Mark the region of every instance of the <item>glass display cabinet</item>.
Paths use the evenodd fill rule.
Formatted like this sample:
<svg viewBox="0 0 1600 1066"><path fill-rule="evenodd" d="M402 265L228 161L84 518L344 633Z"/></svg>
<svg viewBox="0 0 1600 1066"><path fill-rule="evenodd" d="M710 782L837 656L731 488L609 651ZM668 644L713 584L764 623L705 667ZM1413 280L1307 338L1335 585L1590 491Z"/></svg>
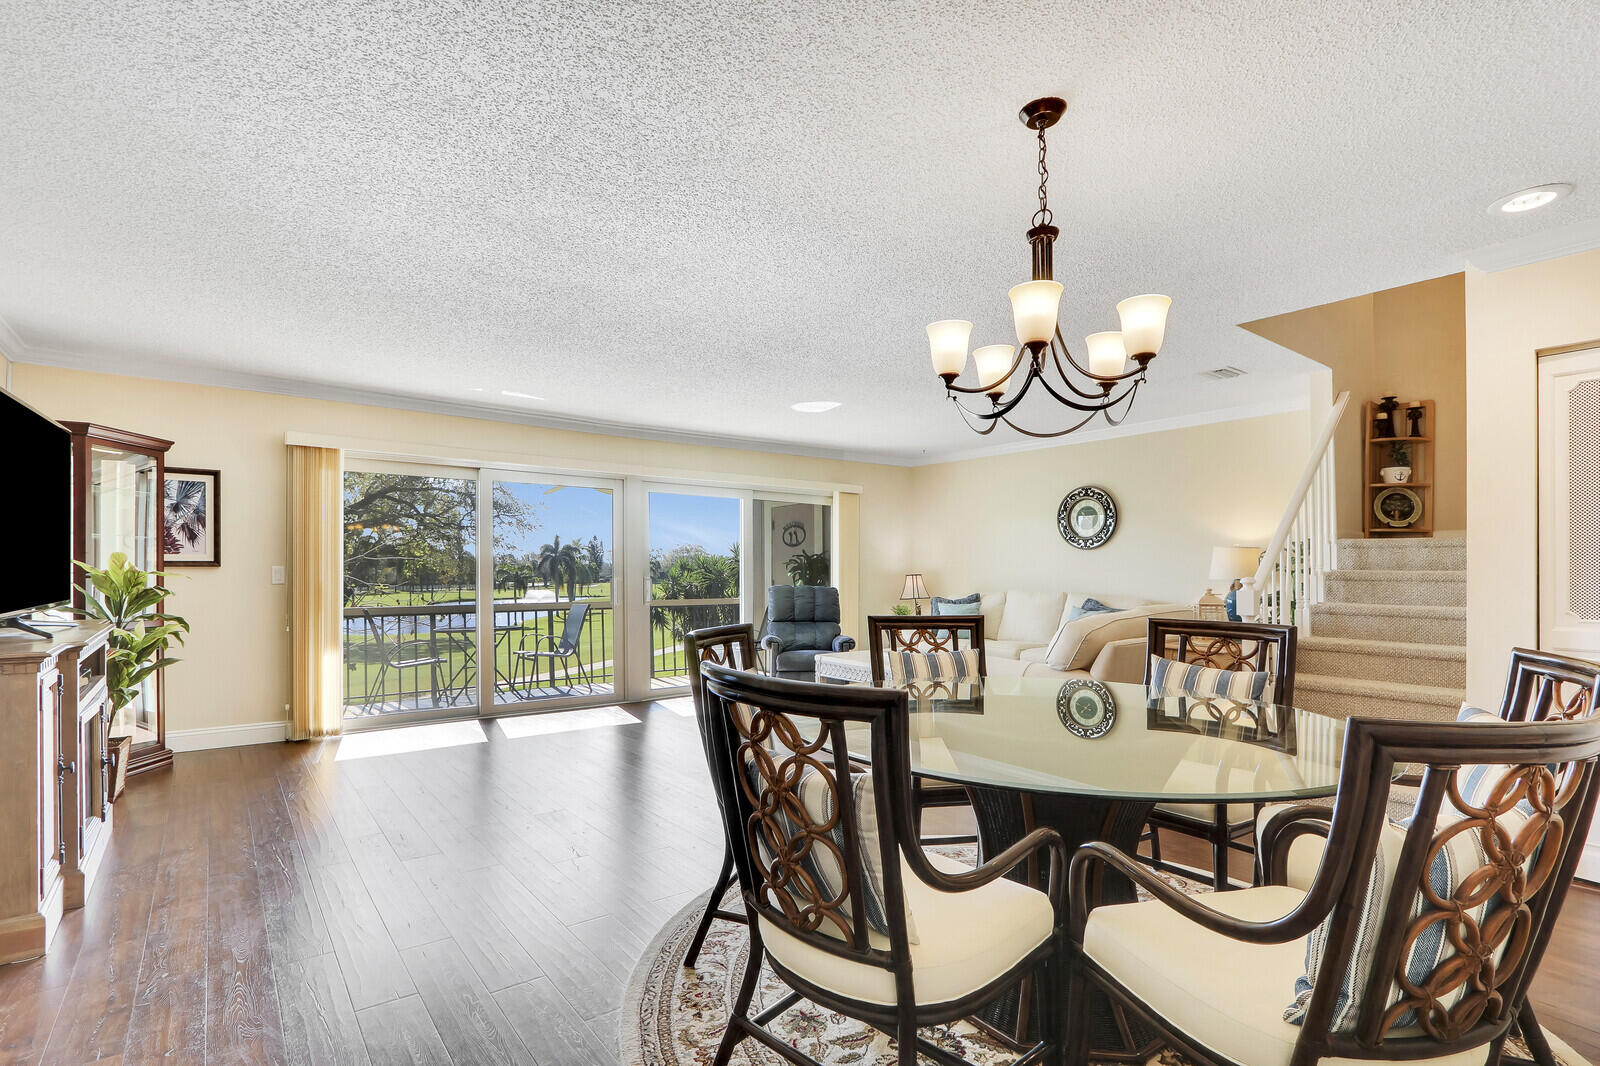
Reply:
<svg viewBox="0 0 1600 1066"><path fill-rule="evenodd" d="M74 493L74 557L101 568L107 566L112 554L123 551L133 565L150 572L163 569L162 488L164 457L173 442L92 423L63 421L72 436ZM133 774L171 764L172 754L165 744L164 695L160 670L145 680L140 696L115 714L107 731L112 746L123 736L133 739L126 772ZM74 606L83 607L83 593L74 592Z"/></svg>

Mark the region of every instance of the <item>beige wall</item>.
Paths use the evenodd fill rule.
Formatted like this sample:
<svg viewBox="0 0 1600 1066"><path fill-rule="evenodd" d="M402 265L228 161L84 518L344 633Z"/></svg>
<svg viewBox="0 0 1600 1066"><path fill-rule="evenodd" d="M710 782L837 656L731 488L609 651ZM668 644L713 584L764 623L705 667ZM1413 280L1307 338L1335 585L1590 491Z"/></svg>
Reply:
<svg viewBox="0 0 1600 1066"><path fill-rule="evenodd" d="M1229 544L1266 545L1300 474L1310 445L1307 414L1299 412L916 468L912 564L924 573L931 593L949 596L1006 587L1129 594L1160 601L1194 602L1205 590L1212 547ZM1088 552L1072 548L1059 535L1055 517L1064 494L1083 483L1105 487L1118 504L1118 529L1106 545ZM899 580L881 593L898 596Z"/></svg>
<svg viewBox="0 0 1600 1066"><path fill-rule="evenodd" d="M1600 342L1600 250L1491 274L1469 271L1466 277L1467 461L1473 475L1468 487L1468 699L1483 706L1497 705L1511 647L1538 645L1537 415L1537 357L1541 352Z"/></svg>
<svg viewBox="0 0 1600 1066"><path fill-rule="evenodd" d="M175 731L282 720L289 697L288 585L270 585L270 566L286 564L286 431L406 442L420 453L532 464L594 463L699 473L706 476L784 478L860 486L858 567L864 591L853 610L855 634L863 632L866 612L886 610L893 603L906 560L904 515L909 505L910 471L904 468L559 431L514 424L15 364L12 377L17 394L55 418L95 421L173 439L170 465L221 469L221 568L187 568L175 579L173 608L191 621L194 630L183 658L168 675L168 728Z"/></svg>
<svg viewBox="0 0 1600 1066"><path fill-rule="evenodd" d="M1350 390L1351 401L1336 437L1338 522L1341 536L1362 536L1364 507L1361 404L1392 394L1403 400L1433 399L1436 405L1434 498L1436 531L1466 529L1466 445L1465 286L1461 274L1455 274L1243 324L1244 328L1330 367L1334 392Z"/></svg>

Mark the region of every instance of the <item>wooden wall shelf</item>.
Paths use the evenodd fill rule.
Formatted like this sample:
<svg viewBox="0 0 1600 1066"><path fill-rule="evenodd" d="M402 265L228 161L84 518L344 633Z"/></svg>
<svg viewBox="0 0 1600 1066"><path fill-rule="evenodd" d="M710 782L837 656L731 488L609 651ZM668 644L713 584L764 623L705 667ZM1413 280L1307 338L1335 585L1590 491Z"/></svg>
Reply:
<svg viewBox="0 0 1600 1066"><path fill-rule="evenodd" d="M1435 405L1433 400L1404 400L1393 413L1395 429L1402 434L1410 423L1405 414L1409 408L1421 407L1422 411L1420 422L1421 435L1414 436L1387 434L1380 436L1374 434L1375 421L1379 416L1379 404L1370 401L1363 404L1363 498L1364 532L1369 537L1432 537L1434 530L1434 453ZM1387 491L1399 488L1409 489L1421 502L1420 513L1414 522L1401 526L1390 525L1379 516L1375 508L1377 502ZM1409 464L1412 473L1406 482L1385 482L1379 472L1383 468ZM1397 445L1403 445L1410 451L1409 463L1396 463L1394 453Z"/></svg>

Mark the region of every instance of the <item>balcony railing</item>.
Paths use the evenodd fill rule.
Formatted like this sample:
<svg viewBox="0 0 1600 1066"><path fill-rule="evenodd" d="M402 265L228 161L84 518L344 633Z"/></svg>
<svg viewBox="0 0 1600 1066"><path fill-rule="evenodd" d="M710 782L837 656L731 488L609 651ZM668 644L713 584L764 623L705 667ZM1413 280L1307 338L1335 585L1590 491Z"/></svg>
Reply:
<svg viewBox="0 0 1600 1066"><path fill-rule="evenodd" d="M343 609L344 703L347 719L415 711L450 710L473 713L479 702L478 605L470 601L416 606L347 607ZM615 608L607 603L589 603L573 657L557 658L519 654L548 649L561 637L572 602L540 603L513 601L494 604L493 700L500 705L615 692ZM651 683L654 688L687 685L689 673L680 635L688 630L738 621L738 599L692 600L651 607Z"/></svg>

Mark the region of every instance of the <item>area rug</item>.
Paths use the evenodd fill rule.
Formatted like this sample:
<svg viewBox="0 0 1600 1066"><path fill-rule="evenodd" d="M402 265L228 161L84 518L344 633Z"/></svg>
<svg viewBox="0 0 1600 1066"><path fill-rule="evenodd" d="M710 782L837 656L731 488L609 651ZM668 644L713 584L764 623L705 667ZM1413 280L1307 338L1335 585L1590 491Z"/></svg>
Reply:
<svg viewBox="0 0 1600 1066"><path fill-rule="evenodd" d="M713 922L694 969L681 966L706 901L701 896L674 915L651 942L633 973L620 1011L620 1066L707 1066L713 1059L746 961L747 936L744 927L721 921ZM803 1000L768 1026L781 1038L826 1066L895 1066L895 1044L890 1038L867 1026ZM923 1037L981 1066L995 1066L1012 1061L1014 1055L966 1021L922 1030ZM785 1066L783 1059L750 1039L741 1042L732 1059L737 1066ZM787 988L764 967L752 1011L782 998ZM1562 1066L1589 1066L1551 1033L1551 1045ZM1188 1060L1169 1048L1150 1059L1146 1066L1190 1066ZM1513 1040L1507 1046L1506 1062L1527 1052ZM1197 893L1210 889L1172 877L1173 884ZM741 910L735 892L730 892L724 906Z"/></svg>

